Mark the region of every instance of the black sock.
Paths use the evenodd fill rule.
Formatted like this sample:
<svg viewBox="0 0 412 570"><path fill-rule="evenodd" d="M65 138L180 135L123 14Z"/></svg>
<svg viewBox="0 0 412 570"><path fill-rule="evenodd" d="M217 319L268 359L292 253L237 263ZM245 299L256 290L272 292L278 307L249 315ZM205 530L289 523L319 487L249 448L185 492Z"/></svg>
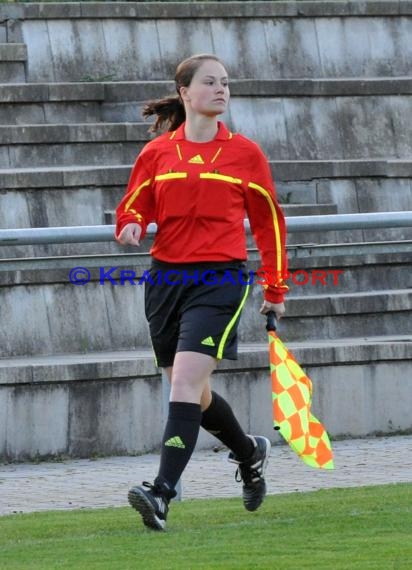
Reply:
<svg viewBox="0 0 412 570"><path fill-rule="evenodd" d="M180 402L169 402L169 414L162 441L160 465L158 475L154 483L160 483L165 482L173 489L174 489L182 474L194 450L199 433L201 417L201 409L199 404Z"/></svg>
<svg viewBox="0 0 412 570"><path fill-rule="evenodd" d="M253 442L245 433L238 422L229 404L223 398L212 390L212 400L210 405L202 414L201 426L225 444L235 455L241 462L250 458L253 452L254 448Z"/></svg>

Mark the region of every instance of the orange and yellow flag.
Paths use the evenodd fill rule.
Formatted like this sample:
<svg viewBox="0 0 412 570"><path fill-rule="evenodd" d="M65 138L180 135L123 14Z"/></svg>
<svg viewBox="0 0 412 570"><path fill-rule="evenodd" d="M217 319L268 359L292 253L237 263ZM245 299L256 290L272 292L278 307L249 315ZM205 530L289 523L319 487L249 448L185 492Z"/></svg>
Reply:
<svg viewBox="0 0 412 570"><path fill-rule="evenodd" d="M308 376L304 373L293 355L286 347L276 334L276 321L274 312L269 312L267 316L267 326L269 341L274 428L277 429L293 450L306 464L315 468L334 469L333 454L329 437L324 427L310 411L312 396L312 383Z"/></svg>

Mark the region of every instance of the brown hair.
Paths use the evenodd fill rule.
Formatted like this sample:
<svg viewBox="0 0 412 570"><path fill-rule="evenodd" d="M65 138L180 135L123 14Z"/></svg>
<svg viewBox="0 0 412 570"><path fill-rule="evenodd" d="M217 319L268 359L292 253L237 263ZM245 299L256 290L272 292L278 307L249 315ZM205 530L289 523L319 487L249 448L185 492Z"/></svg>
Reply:
<svg viewBox="0 0 412 570"><path fill-rule="evenodd" d="M217 56L208 54L198 54L184 60L178 65L175 75L175 82L177 95L171 95L160 99L149 101L143 108L142 114L145 119L153 115L157 115L155 122L148 131L155 133L162 130L174 131L185 121L186 117L184 105L180 95L180 88L189 86L195 73L206 60L213 60L223 64Z"/></svg>

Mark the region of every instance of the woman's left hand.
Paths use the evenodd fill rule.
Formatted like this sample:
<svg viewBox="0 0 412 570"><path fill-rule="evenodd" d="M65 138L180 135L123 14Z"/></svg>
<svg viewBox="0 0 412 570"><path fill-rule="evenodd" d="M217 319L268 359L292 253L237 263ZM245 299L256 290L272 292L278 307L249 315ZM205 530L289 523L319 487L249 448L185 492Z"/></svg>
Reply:
<svg viewBox="0 0 412 570"><path fill-rule="evenodd" d="M272 303L268 301L264 300L262 305L260 309L260 313L262 314L266 314L270 311L271 311L275 312L277 320L280 320L283 315L285 314L285 306L283 302L281 303Z"/></svg>

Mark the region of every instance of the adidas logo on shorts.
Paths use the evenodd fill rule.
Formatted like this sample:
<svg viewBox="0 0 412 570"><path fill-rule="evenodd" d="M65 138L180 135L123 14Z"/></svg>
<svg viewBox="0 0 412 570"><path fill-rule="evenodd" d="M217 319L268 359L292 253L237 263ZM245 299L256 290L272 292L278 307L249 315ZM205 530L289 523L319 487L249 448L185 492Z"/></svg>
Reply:
<svg viewBox="0 0 412 570"><path fill-rule="evenodd" d="M210 346L214 347L215 345L215 343L212 337L210 336L201 341L201 344L206 346Z"/></svg>

